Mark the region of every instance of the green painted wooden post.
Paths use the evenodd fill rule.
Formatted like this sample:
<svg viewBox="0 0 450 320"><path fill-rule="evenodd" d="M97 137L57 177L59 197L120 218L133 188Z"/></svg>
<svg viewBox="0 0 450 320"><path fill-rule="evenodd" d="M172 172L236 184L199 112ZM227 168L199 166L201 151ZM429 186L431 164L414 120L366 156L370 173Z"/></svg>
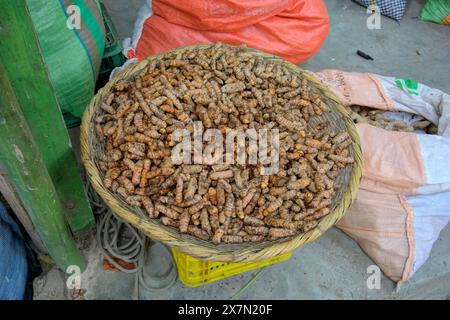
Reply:
<svg viewBox="0 0 450 320"><path fill-rule="evenodd" d="M7 75L4 65L0 61L0 159L16 189L36 229L48 251L59 267L64 270L71 265L78 265L82 271L86 266L86 261L77 248L64 218L64 211L58 198L56 190L37 145L23 115L18 101Z"/></svg>
<svg viewBox="0 0 450 320"><path fill-rule="evenodd" d="M22 111L38 147L41 151L44 162L56 188L58 196L63 205L67 220L73 232L92 226L95 222L85 191L75 157L58 103L41 54L39 44L24 0L0 0L0 58L3 62Z"/></svg>

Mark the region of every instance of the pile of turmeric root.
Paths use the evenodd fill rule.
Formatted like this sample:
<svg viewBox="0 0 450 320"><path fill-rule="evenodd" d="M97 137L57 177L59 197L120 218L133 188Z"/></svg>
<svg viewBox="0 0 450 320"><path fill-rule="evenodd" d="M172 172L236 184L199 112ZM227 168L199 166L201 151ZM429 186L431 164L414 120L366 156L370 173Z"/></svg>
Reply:
<svg viewBox="0 0 450 320"><path fill-rule="evenodd" d="M421 130L428 134L437 134L437 127L428 120L421 120L408 124L400 120L394 120L384 115L384 111L366 107L354 105L350 106L351 116L355 123L366 123L389 131L408 132L414 132L417 130Z"/></svg>
<svg viewBox="0 0 450 320"><path fill-rule="evenodd" d="M342 169L353 163L350 138L347 132L327 132L328 125L322 114L327 111L327 106L306 80L295 74L280 63L265 60L256 56L244 47L216 44L200 49L192 49L164 54L160 59L151 60L145 69L131 79L119 80L100 105L94 120L96 137L104 152L95 160L103 175L104 185L133 207L139 207L150 217L179 231L216 244L227 243L260 242L292 236L314 228L320 219L329 213L338 186L336 179ZM177 141L172 134L180 128L193 134L195 121L200 121L205 129L214 128L224 133L229 129L279 129L279 168L275 174L263 175L261 170L262 164L219 163L215 164L174 164L170 154ZM244 148L247 155L250 146Z"/></svg>

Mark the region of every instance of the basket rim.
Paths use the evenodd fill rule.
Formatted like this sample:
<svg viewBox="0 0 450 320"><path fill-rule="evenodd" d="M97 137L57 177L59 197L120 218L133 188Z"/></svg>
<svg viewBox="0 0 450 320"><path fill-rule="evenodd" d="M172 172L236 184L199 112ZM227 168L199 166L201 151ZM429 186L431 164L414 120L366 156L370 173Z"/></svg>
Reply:
<svg viewBox="0 0 450 320"><path fill-rule="evenodd" d="M120 217L150 237L197 259L228 262L249 262L262 260L293 251L301 245L315 240L344 216L347 209L355 200L362 174L362 154L358 132L346 108L336 95L309 72L276 56L248 47L249 52L266 59L273 59L303 77L316 87L320 92L334 103L334 109L340 114L352 141L351 145L355 161L354 161L347 187L344 192L341 200L334 210L320 220L315 228L303 233L276 241L266 241L263 246L253 245L214 245L210 242L181 234L173 228L166 227L152 219L144 219L121 203L104 185L99 171L93 159L89 136L93 123L92 119L98 105L105 94L109 93L112 86L120 80L135 75L145 68L151 60L158 59L166 53L201 48L206 48L215 44L208 45L193 45L181 47L149 57L135 64L130 65L113 77L104 87L100 89L90 102L83 115L80 132L81 160L86 170L87 176L96 191L102 198L106 204L110 208Z"/></svg>

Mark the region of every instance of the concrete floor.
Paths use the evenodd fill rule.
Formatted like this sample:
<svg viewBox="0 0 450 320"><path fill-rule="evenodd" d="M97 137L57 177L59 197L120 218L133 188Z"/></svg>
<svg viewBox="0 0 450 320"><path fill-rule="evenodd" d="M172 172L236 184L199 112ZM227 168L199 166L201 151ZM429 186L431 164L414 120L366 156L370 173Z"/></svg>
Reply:
<svg viewBox="0 0 450 320"><path fill-rule="evenodd" d="M239 297L246 299L450 299L450 225L441 232L429 259L410 281L398 289L392 281L382 276L380 289L368 289L366 283L368 276L367 267L374 264L361 250L357 244L338 229L332 228L316 241L297 250L290 260L266 268L261 276ZM409 0L406 16L401 23L382 17L382 30L367 30L366 25L367 16L365 9L348 0L326 0L331 22L331 32L321 51L301 67L314 71L330 68L352 71L369 72L413 79L450 93L450 27L414 20L426 0ZM82 278L82 286L85 290L84 299L135 299L133 275L104 271L101 267L101 256L91 236L85 252L89 258L89 266ZM188 288L177 282L175 286L164 292L140 292L141 299L228 299L240 289L252 278L256 271L252 271L197 288ZM52 270L47 280L41 278L35 295L37 299L52 299L65 296L63 281L56 270ZM150 273L165 267L171 257L160 247L151 251ZM368 62L355 54L357 48L369 54L376 60Z"/></svg>
<svg viewBox="0 0 450 320"><path fill-rule="evenodd" d="M366 8L360 6L349 0L325 0L330 18L330 33L322 49L313 57L301 66L312 71L318 71L324 69L337 69L345 71L368 72L389 76L395 76L414 80L449 93L450 89L450 27L423 21L416 19L426 0L412 0L408 1L406 14L400 23L382 16L381 21L381 29L369 30L366 26L366 21L369 16L366 12ZM374 61L368 61L355 54L358 49L373 57Z"/></svg>

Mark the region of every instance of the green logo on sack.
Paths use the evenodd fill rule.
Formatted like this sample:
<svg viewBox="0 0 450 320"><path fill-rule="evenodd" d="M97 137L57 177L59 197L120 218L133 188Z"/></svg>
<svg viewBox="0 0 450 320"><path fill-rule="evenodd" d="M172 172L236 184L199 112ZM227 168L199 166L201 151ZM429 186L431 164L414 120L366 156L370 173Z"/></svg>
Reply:
<svg viewBox="0 0 450 320"><path fill-rule="evenodd" d="M397 87L411 94L417 95L418 96L419 95L418 88L418 82L408 79L404 79L396 78L395 81Z"/></svg>

